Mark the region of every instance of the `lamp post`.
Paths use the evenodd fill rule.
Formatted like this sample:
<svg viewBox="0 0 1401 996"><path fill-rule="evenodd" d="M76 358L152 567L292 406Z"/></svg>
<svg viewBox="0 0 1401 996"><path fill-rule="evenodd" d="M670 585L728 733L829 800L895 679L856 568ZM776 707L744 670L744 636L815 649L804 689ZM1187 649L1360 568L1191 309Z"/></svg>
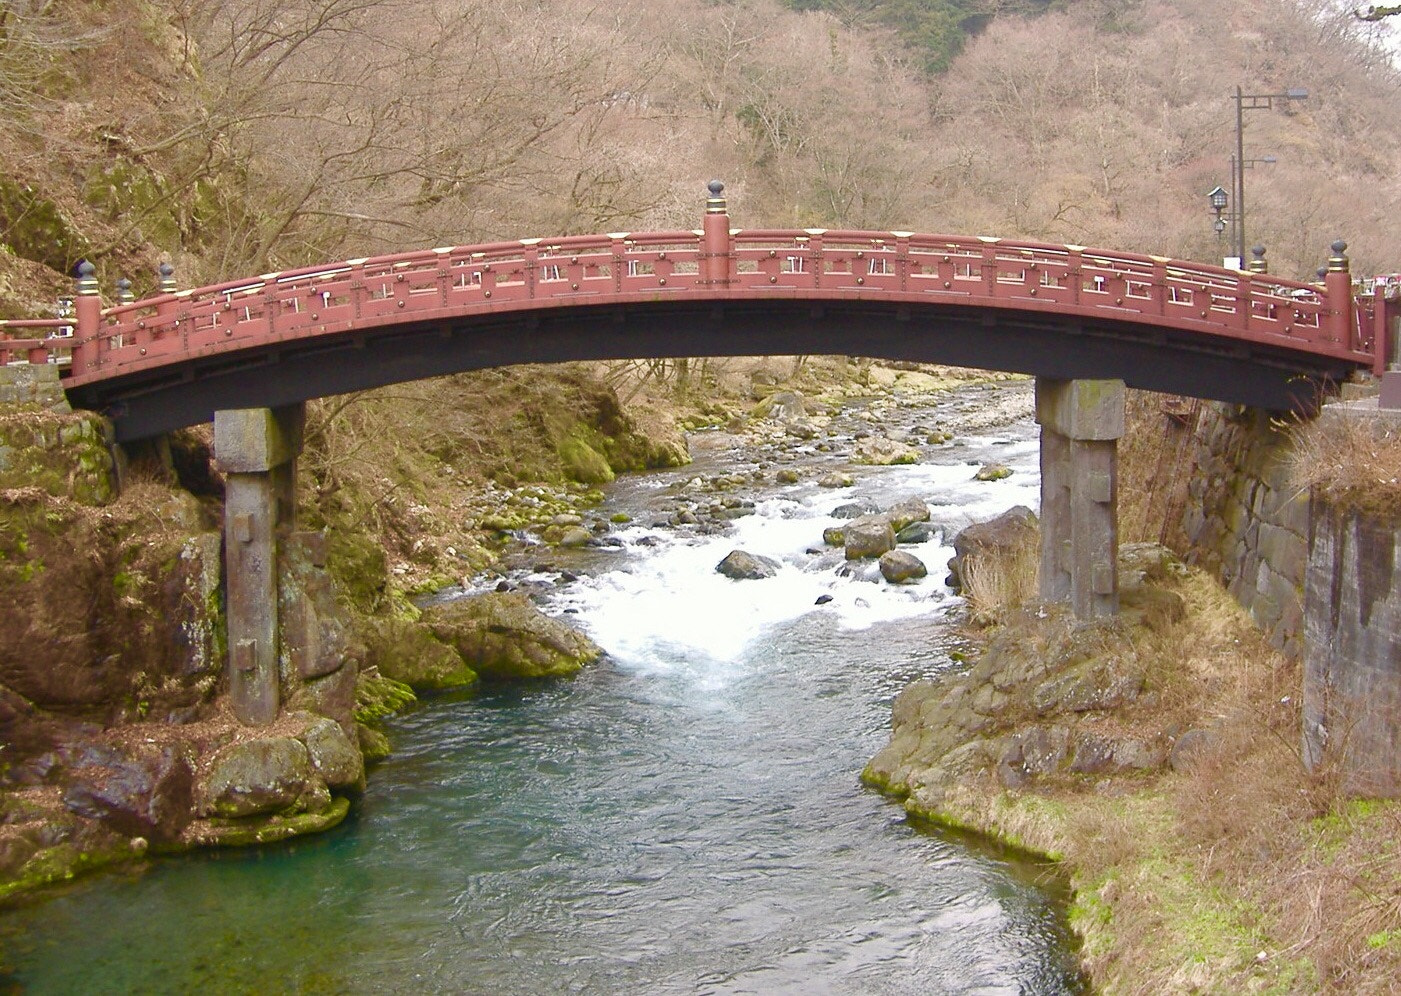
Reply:
<svg viewBox="0 0 1401 996"><path fill-rule="evenodd" d="M1223 218L1223 214L1229 202L1229 195L1219 184L1207 194L1208 202L1215 215L1214 229L1219 239L1226 226L1226 222Z"/></svg>
<svg viewBox="0 0 1401 996"><path fill-rule="evenodd" d="M1244 153L1243 138L1244 114L1245 110L1272 109L1276 100L1302 100L1308 98L1308 90L1301 88L1290 88L1282 93L1264 94L1245 94L1237 85L1234 96L1236 115L1236 151L1234 176L1237 256L1244 262L1246 241L1245 228L1244 172L1247 162Z"/></svg>

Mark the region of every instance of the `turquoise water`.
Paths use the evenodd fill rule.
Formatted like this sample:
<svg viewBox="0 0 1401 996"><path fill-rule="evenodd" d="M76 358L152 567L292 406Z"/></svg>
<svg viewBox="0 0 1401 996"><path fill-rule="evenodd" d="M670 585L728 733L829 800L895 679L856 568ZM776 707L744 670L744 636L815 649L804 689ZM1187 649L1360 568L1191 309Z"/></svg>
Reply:
<svg viewBox="0 0 1401 996"><path fill-rule="evenodd" d="M545 601L549 611L569 612L613 654L576 680L427 703L390 724L395 754L377 769L347 824L330 833L261 850L203 854L156 862L146 874L96 877L52 901L0 914L0 935L14 988L31 993L151 992L774 993L1078 993L1061 910L1047 871L916 828L898 806L859 785L858 770L888 737L889 702L908 681L949 669L951 596L937 580L903 590L839 576L830 564L798 550L836 499L800 488L766 497L734 536L663 537L610 554L587 554L584 577ZM717 583L712 567L738 540L785 563L779 579ZM624 487L611 500L644 515L668 479L648 477ZM885 476L871 486L906 491L922 478ZM834 594L827 606L812 605L817 588ZM946 552L939 538L923 553L931 558Z"/></svg>

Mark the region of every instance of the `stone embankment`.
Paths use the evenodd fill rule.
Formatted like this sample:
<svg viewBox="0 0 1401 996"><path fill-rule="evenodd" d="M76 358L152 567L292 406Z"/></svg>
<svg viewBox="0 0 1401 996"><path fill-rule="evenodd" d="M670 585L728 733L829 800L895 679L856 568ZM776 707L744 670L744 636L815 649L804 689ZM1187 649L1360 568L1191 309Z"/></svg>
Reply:
<svg viewBox="0 0 1401 996"><path fill-rule="evenodd" d="M1207 405L1202 408L1196 437L1195 470L1188 485L1188 501L1182 525L1189 551L1188 560L1220 578L1228 590L1269 637L1272 645L1297 658L1303 652L1303 591L1309 529L1309 496L1290 481L1288 431L1262 411L1223 405Z"/></svg>
<svg viewBox="0 0 1401 996"><path fill-rule="evenodd" d="M1091 776L1149 772L1167 765L1186 730L1153 722L1159 699L1136 646L1135 629L1160 634L1181 619L1184 603L1168 584L1182 568L1162 547L1143 545L1125 549L1121 558L1121 620L1107 625L1078 624L1061 604L1027 610L999 629L970 670L949 678L916 682L901 692L894 703L891 740L866 767L865 780L904 799L911 813L938 819L946 790L953 784L989 776L1004 789L1023 789L1039 782L1063 783Z"/></svg>

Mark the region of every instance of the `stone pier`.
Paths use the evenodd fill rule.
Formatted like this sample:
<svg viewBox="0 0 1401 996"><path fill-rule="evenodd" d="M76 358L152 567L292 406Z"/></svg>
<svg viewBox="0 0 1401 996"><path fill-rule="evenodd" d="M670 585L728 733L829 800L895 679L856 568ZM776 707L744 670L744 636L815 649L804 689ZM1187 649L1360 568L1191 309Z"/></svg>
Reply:
<svg viewBox="0 0 1401 996"><path fill-rule="evenodd" d="M299 404L277 409L244 409L216 411L214 422L215 461L226 477L224 540L226 577L229 678L230 695L236 717L247 725L265 725L277 718L280 702L279 690L278 543L295 528L295 461L302 448L305 408Z"/></svg>
<svg viewBox="0 0 1401 996"><path fill-rule="evenodd" d="M1062 380L1036 378L1036 418L1040 425L1041 523L1040 596L1049 601L1070 601L1077 619L1094 619L1118 614L1117 557L1117 441L1124 433L1124 382L1117 380Z"/></svg>

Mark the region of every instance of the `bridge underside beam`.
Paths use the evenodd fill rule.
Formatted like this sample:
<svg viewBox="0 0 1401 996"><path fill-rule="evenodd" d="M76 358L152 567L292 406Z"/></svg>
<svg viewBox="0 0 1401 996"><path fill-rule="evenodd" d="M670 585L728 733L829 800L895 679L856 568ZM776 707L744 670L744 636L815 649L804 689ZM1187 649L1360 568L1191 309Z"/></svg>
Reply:
<svg viewBox="0 0 1401 996"><path fill-rule="evenodd" d="M1351 368L1344 362L1169 330L1041 313L904 305L873 301L677 301L499 313L368 332L279 342L249 356L197 359L164 372L97 382L69 392L73 404L105 411L114 420L119 440L137 439L212 418L214 410L258 405L279 406L323 396L474 369L540 362L708 356L845 354L1018 372L1062 380L1119 378L1134 387L1278 410L1311 410L1330 382L1343 379Z"/></svg>
<svg viewBox="0 0 1401 996"><path fill-rule="evenodd" d="M1094 619L1118 614L1117 557L1117 441L1124 431L1124 384L1117 380L1060 380L1036 378L1036 414L1041 427L1041 536L1040 595L1044 600L1069 601L1077 618Z"/></svg>

